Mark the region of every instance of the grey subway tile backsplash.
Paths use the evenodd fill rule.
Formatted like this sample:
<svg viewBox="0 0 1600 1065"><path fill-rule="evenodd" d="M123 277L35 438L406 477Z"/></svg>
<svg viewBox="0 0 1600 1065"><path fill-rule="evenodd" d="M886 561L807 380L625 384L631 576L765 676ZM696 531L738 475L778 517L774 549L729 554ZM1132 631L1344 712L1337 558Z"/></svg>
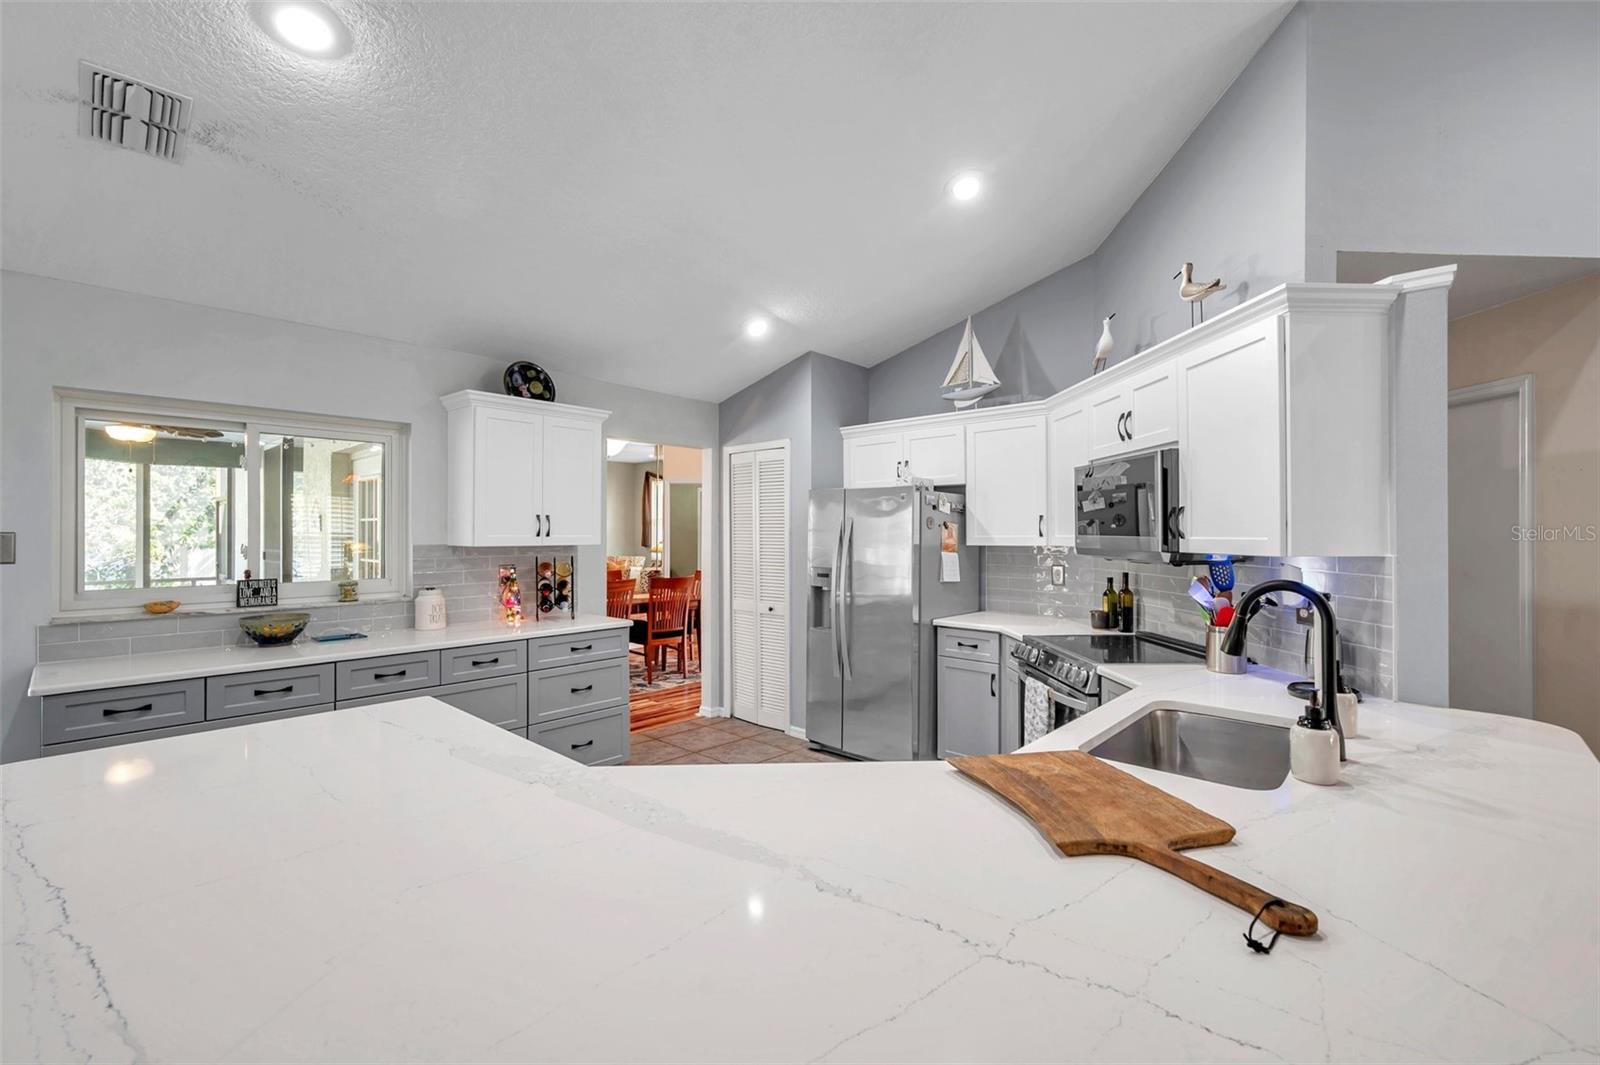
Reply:
<svg viewBox="0 0 1600 1065"><path fill-rule="evenodd" d="M1205 572L1204 566L1177 567L1095 558L1056 548L988 548L984 556L985 602L986 609L1088 620L1088 612L1097 607L1108 576L1120 587L1120 573L1127 572L1136 597L1136 625L1139 629L1198 643L1204 640L1205 615L1186 593L1191 579ZM1393 695L1392 562L1389 558L1257 558L1237 563L1235 598L1255 584L1283 575L1292 576L1332 595L1340 629L1341 655L1347 680L1362 691L1386 697ZM1247 654L1258 663L1294 674L1306 675L1307 628L1296 623L1292 609L1265 609L1252 623ZM1061 586L1050 583L1051 565L1064 565L1067 579Z"/></svg>
<svg viewBox="0 0 1600 1065"><path fill-rule="evenodd" d="M238 627L239 612L211 614L179 614L167 616L41 626L35 631L38 662L70 661L90 658L244 645L249 642ZM536 548L461 548L444 545L418 545L413 548L413 588L437 586L444 592L451 623L487 621L497 617L499 565L515 565L524 580L525 603L531 603L535 557L576 553L573 548L553 545ZM306 634L318 635L334 629L355 628L369 633L412 627L413 611L411 600L396 600L320 605L306 609L312 616Z"/></svg>

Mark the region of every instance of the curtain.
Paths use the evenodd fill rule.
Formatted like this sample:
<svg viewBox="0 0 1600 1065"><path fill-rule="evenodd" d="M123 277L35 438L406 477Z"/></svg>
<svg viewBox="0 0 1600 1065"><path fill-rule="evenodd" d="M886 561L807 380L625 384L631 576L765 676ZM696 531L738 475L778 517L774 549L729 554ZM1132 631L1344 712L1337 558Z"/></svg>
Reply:
<svg viewBox="0 0 1600 1065"><path fill-rule="evenodd" d="M641 544L649 553L656 542L656 532L654 518L654 482L660 479L657 474L651 471L645 471L643 479L641 510Z"/></svg>

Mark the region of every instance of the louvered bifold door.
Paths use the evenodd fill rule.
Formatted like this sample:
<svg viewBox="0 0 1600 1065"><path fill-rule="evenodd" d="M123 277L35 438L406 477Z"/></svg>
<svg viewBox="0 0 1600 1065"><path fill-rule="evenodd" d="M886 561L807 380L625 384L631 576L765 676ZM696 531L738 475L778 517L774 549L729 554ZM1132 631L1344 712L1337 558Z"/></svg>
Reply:
<svg viewBox="0 0 1600 1065"><path fill-rule="evenodd" d="M731 676L730 711L733 716L753 722L759 719L759 641L757 620L757 560L756 461L753 452L740 452L730 456L729 485L730 672Z"/></svg>
<svg viewBox="0 0 1600 1065"><path fill-rule="evenodd" d="M783 448L755 452L756 477L757 621L759 648L759 709L756 723L766 727L786 729L789 722L789 614L789 508L787 454Z"/></svg>

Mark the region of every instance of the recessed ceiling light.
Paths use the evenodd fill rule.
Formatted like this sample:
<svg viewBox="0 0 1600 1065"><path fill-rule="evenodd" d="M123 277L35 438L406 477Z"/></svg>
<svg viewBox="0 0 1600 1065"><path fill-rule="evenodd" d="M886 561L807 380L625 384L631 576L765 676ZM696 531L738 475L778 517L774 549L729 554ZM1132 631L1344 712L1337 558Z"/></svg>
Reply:
<svg viewBox="0 0 1600 1065"><path fill-rule="evenodd" d="M143 426L124 424L105 425L104 432L110 438L121 442L136 443L147 443L154 439L157 434L155 430L148 426Z"/></svg>
<svg viewBox="0 0 1600 1065"><path fill-rule="evenodd" d="M969 172L958 175L950 181L948 188L949 194L954 200L962 202L970 201L979 196L982 190L982 182L981 175Z"/></svg>
<svg viewBox="0 0 1600 1065"><path fill-rule="evenodd" d="M759 339L766 336L770 332L771 324L769 320L762 316L754 316L745 322L744 331L746 336L752 339Z"/></svg>
<svg viewBox="0 0 1600 1065"><path fill-rule="evenodd" d="M256 20L272 36L291 50L315 58L336 58L349 52L349 34L343 24L328 6L315 0L298 1L255 5Z"/></svg>

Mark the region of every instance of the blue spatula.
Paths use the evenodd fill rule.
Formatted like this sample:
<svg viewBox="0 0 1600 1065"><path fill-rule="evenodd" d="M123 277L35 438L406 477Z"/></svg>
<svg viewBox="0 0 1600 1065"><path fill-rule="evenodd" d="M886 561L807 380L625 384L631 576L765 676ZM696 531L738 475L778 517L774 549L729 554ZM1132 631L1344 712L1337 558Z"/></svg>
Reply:
<svg viewBox="0 0 1600 1065"><path fill-rule="evenodd" d="M1231 558L1220 559L1209 562L1210 582L1214 593L1229 592L1235 587L1235 577L1233 565Z"/></svg>

